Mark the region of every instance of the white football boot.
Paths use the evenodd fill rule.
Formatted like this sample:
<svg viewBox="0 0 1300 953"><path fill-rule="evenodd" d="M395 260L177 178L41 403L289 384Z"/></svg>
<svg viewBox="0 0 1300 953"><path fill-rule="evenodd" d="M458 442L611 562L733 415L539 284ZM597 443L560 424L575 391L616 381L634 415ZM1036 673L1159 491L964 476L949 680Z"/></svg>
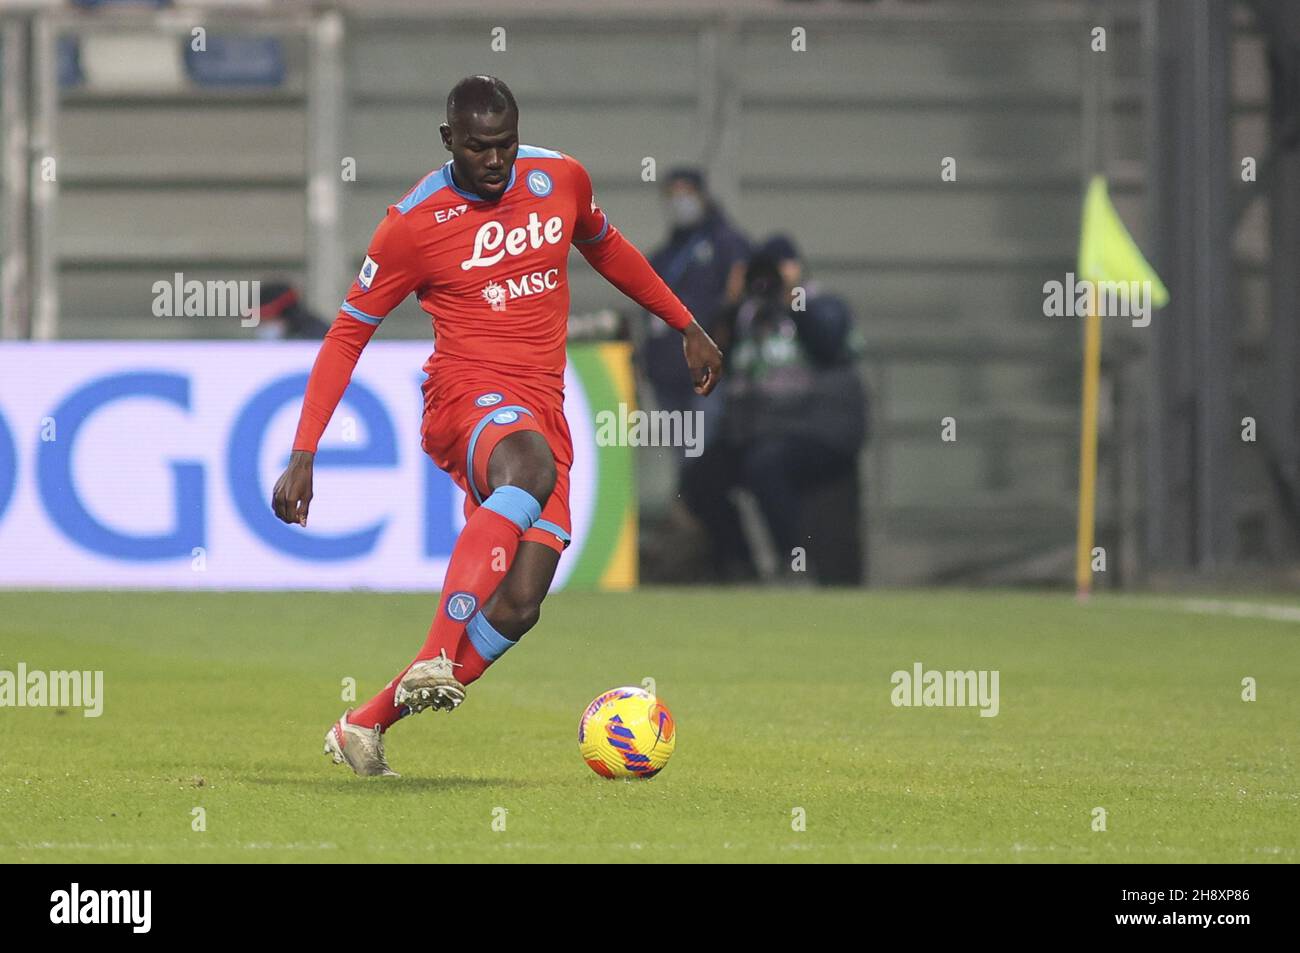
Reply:
<svg viewBox="0 0 1300 953"><path fill-rule="evenodd" d="M444 648L438 657L414 663L399 683L394 700L395 705L408 707L413 714L430 707L435 710L452 711L464 701L466 689L454 676L454 667L460 667L460 663L454 663L448 658Z"/></svg>
<svg viewBox="0 0 1300 953"><path fill-rule="evenodd" d="M351 724L346 719L353 709L349 709L329 730L325 738L324 754L330 756L335 764L347 763L358 776L386 776L399 777L400 775L389 767L385 758L382 732L378 726L367 728Z"/></svg>

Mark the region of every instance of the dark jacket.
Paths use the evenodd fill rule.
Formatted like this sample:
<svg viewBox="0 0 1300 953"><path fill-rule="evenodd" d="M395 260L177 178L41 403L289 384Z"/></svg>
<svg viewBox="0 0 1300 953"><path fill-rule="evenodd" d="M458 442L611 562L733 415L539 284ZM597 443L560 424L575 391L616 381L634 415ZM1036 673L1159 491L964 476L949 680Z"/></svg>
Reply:
<svg viewBox="0 0 1300 953"><path fill-rule="evenodd" d="M727 441L741 446L768 436L792 433L807 436L848 454L856 453L867 437L867 396L856 366L857 337L851 312L843 299L808 287L804 311L794 311L782 297L774 301L751 295L723 313L719 323L720 343L727 355L727 371L730 387L721 431Z"/></svg>
<svg viewBox="0 0 1300 953"><path fill-rule="evenodd" d="M706 331L712 332L715 318L724 306L728 276L735 264L747 260L749 243L718 209L712 207L702 222L695 227L674 229L665 244L648 257L651 265ZM655 318L648 324L641 359L661 404L666 407L684 409L692 403L693 390L683 358L681 336Z"/></svg>

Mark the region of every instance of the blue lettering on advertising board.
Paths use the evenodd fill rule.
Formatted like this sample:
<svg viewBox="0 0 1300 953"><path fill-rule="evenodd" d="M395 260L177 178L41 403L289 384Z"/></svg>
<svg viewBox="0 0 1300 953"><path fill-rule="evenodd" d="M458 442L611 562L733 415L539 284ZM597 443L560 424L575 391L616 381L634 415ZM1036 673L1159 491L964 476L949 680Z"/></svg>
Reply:
<svg viewBox="0 0 1300 953"><path fill-rule="evenodd" d="M51 413L60 428L59 439L37 443L37 476L40 498L52 522L73 542L93 552L119 559L146 561L190 556L192 548L204 545L204 471L199 462L171 462L174 485L172 530L159 534L131 535L109 528L94 518L85 506L72 479L72 458L79 429L96 411L117 400L134 397L151 397L190 410L189 379L182 375L153 372L134 372L105 377L89 382L71 394ZM129 450L134 437L122 449Z"/></svg>

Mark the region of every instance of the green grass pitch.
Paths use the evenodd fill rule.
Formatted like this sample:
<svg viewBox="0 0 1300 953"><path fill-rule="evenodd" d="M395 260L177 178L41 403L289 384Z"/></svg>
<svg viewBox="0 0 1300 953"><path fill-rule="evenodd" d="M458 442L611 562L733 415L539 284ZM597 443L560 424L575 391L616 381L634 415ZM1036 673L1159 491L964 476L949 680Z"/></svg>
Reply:
<svg viewBox="0 0 1300 953"><path fill-rule="evenodd" d="M401 779L360 779L321 755L322 735L343 709L341 680L355 677L362 700L379 688L419 648L434 604L432 595L272 593L0 592L0 669L103 669L105 701L101 718L46 708L0 708L0 862L549 861L1295 862L1300 841L1300 626L1292 621L1191 614L1164 601L1105 595L1082 607L1067 595L988 592L830 592L685 589L616 594L558 593L547 600L540 625L474 687L460 711L408 717L388 734L388 754ZM598 779L578 757L575 726L583 707L601 690L653 677L679 723L677 754L659 777L645 783ZM1000 713L983 719L975 709L893 707L891 673L920 662L928 669L999 670ZM1241 682L1257 678L1258 700L1243 702ZM1106 831L1092 830L1096 807L1106 810ZM206 831L192 830L196 806L206 813ZM806 830L794 830L796 808L803 808Z"/></svg>

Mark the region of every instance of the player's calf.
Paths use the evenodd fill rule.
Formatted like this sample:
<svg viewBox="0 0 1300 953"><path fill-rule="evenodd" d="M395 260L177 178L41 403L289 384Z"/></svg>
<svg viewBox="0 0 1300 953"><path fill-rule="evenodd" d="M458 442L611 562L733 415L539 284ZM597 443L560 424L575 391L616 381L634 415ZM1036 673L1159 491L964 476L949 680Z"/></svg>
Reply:
<svg viewBox="0 0 1300 953"><path fill-rule="evenodd" d="M516 642L540 621L540 609L545 593L531 591L532 587L521 580L512 580L508 578L487 603L483 613L492 628L511 642Z"/></svg>

